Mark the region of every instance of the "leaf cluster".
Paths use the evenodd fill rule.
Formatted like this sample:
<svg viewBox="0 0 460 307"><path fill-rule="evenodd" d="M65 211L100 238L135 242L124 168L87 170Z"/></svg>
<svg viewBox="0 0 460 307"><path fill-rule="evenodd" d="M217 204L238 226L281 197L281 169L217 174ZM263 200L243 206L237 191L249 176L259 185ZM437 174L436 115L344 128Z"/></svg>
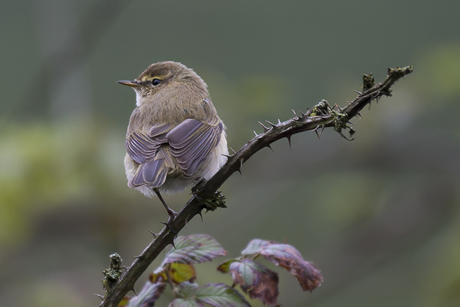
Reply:
<svg viewBox="0 0 460 307"><path fill-rule="evenodd" d="M245 307L250 305L243 295L236 289L236 285L252 299L257 299L270 306L277 306L279 275L255 260L261 256L278 266L285 268L297 278L303 290L311 291L322 284L323 278L318 269L310 262L304 260L299 252L291 245L256 239L252 240L242 252L241 257L228 260L220 264L216 269L223 273L231 273L234 282L231 286L221 283L209 283L201 286L196 283L196 272L194 264L210 261L215 257L228 255L227 253L217 241L208 235L199 234L179 237L175 240L175 247L169 247L166 252L165 257L161 265L152 273L137 297L125 297L118 307L152 307L168 286L170 286L175 298L170 304L169 307L240 306Z"/></svg>

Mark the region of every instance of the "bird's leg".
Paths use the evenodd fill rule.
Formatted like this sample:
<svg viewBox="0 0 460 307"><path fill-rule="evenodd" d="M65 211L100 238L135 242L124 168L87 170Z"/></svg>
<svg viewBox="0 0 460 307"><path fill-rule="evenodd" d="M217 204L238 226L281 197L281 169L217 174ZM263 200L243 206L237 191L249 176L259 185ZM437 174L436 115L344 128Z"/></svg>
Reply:
<svg viewBox="0 0 460 307"><path fill-rule="evenodd" d="M177 213L175 211L168 207L166 203L162 197L158 189L156 188L153 189L153 190L156 194L164 206L169 216L168 225L169 223L169 222L173 220L177 215Z"/></svg>

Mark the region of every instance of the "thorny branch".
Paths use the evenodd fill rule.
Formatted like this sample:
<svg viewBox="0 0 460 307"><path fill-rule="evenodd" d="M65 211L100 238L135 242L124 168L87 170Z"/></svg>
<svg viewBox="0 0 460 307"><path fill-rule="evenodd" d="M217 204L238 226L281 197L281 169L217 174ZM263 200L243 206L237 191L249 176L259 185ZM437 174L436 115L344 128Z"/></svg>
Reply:
<svg viewBox="0 0 460 307"><path fill-rule="evenodd" d="M324 128L332 127L343 137L348 139L341 130L348 130L351 138L354 132L349 121L356 116L360 116L360 112L365 106L373 101L377 101L383 96L391 96L391 87L400 79L413 71L412 66L401 68L389 68L387 77L383 83L375 84L372 75L363 75L363 91L358 93L357 97L345 107L341 108L336 105L332 108L327 101L323 100L305 113L295 112L293 118L283 122L262 124L263 131L248 142L237 152L229 156L227 162L209 181L199 184L193 188L194 195L179 212L176 218L170 222L169 227L165 226L160 233L154 235L154 239L135 260L122 276L116 281L111 280L110 287L106 287L106 293L100 305L105 307L116 306L130 290L134 290L134 284L142 274L165 247L169 244L174 245L174 239L179 231L196 215L200 215L203 209L214 211L218 207L225 207L223 197L217 190L235 171L241 172L241 167L250 157L263 148L280 139L287 138L290 145L290 138L294 134L310 130L315 131L319 137Z"/></svg>

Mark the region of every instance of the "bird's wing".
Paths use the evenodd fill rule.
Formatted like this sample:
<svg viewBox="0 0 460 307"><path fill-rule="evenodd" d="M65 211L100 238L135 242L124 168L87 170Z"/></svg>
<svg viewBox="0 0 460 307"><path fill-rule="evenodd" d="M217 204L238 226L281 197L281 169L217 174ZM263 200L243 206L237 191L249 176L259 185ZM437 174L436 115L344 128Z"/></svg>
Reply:
<svg viewBox="0 0 460 307"><path fill-rule="evenodd" d="M181 123L166 134L166 138L170 146L170 152L176 159L185 176L192 176L200 165L213 149L216 147L220 140L223 129L223 124L212 125L193 119L187 119Z"/></svg>
<svg viewBox="0 0 460 307"><path fill-rule="evenodd" d="M135 175L128 183L128 187L135 188L144 185L146 185L151 188L160 187L165 182L169 169L165 160L163 158L158 160L153 160L146 163L140 165Z"/></svg>
<svg viewBox="0 0 460 307"><path fill-rule="evenodd" d="M143 164L155 159L156 153L162 144L167 143L166 136L167 132L171 130L169 125L154 125L149 131L148 133L141 132L139 131L135 131L128 136L125 142L125 146L128 154L133 160L140 164Z"/></svg>
<svg viewBox="0 0 460 307"><path fill-rule="evenodd" d="M147 134L145 133L136 131L129 135L125 143L125 145L128 155L136 162L140 164L134 177L129 181L128 185L133 188L144 185L146 185L152 188L159 187L165 182L168 171L172 166L172 162L168 156L161 147L161 145L167 143L166 134L170 129L170 125L154 125Z"/></svg>

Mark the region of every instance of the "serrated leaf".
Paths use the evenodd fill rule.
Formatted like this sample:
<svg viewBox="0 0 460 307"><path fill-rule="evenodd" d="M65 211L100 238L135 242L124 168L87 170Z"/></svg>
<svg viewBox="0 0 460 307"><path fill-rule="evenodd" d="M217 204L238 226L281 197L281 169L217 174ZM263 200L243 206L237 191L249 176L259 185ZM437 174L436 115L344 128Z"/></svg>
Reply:
<svg viewBox="0 0 460 307"><path fill-rule="evenodd" d="M196 292L196 296L197 300L215 307L250 307L249 303L245 299L237 290L225 284L220 283L218 284L207 284L198 288Z"/></svg>
<svg viewBox="0 0 460 307"><path fill-rule="evenodd" d="M259 253L271 262L286 269L297 278L301 286L304 291L308 290L311 291L317 287L320 286L323 281L323 277L318 268L311 262L305 261L297 250L292 245L275 243L263 246L260 250Z"/></svg>
<svg viewBox="0 0 460 307"><path fill-rule="evenodd" d="M200 302L195 299L191 298L187 299L177 298L172 303L167 306L172 307L204 307L205 305L201 302Z"/></svg>
<svg viewBox="0 0 460 307"><path fill-rule="evenodd" d="M241 261L236 261L230 264L230 269L234 282L239 285L244 292L249 294L252 299L256 298L260 300L265 304L276 305L279 292L278 289L278 281L279 281L277 273L270 270L266 267L258 263L248 259L244 259Z"/></svg>
<svg viewBox="0 0 460 307"><path fill-rule="evenodd" d="M178 284L188 281L194 281L196 278L196 272L194 266L190 264L176 263L172 263L169 267L169 274L173 283Z"/></svg>
<svg viewBox="0 0 460 307"><path fill-rule="evenodd" d="M230 260L228 260L220 264L217 268L217 270L223 273L228 273L230 270L230 264L234 262L239 260L233 259Z"/></svg>
<svg viewBox="0 0 460 307"><path fill-rule="evenodd" d="M138 296L131 298L127 306L128 307L149 307L154 306L154 304L158 299L163 292L166 286L164 282L154 283L146 282L146 283L140 292Z"/></svg>
<svg viewBox="0 0 460 307"><path fill-rule="evenodd" d="M260 249L265 246L271 244L275 243L276 242L258 239L255 239L251 240L245 249L241 252L243 256L244 255L250 255L259 253Z"/></svg>
<svg viewBox="0 0 460 307"><path fill-rule="evenodd" d="M190 282L186 281L188 282L184 282L178 286L178 293L184 298L186 298L195 297L196 291L198 288L198 284Z"/></svg>
<svg viewBox="0 0 460 307"><path fill-rule="evenodd" d="M209 261L218 256L224 256L228 254L217 241L210 236L201 234L202 235L179 236L175 241L176 248L171 248L167 251L162 265L175 262L191 264Z"/></svg>
<svg viewBox="0 0 460 307"><path fill-rule="evenodd" d="M178 263L173 263L169 264L164 265L166 266L161 266L154 271L154 272L149 275L149 282L154 283L161 281L168 281L168 273L171 278L171 281L176 284L179 284L185 281L192 281L196 279L196 272L194 266L190 264Z"/></svg>

